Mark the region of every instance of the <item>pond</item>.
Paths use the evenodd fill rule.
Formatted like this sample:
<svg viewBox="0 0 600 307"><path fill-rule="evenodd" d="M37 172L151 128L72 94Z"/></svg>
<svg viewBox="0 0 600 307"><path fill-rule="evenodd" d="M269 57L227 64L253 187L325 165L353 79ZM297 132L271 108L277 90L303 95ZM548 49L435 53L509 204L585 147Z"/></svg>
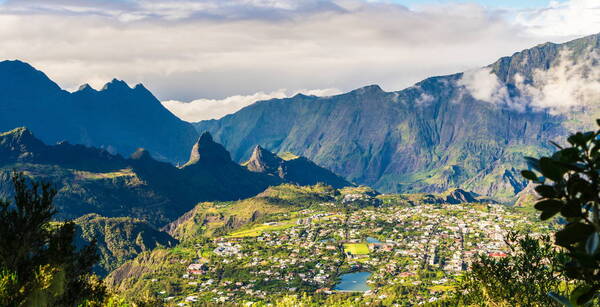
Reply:
<svg viewBox="0 0 600 307"><path fill-rule="evenodd" d="M369 243L377 244L381 244L383 243L375 238L371 237L367 237L366 240Z"/></svg>
<svg viewBox="0 0 600 307"><path fill-rule="evenodd" d="M370 288L367 283L368 278L373 274L370 272L356 272L352 273L347 273L340 276L341 280L334 288L334 290L344 292L365 292L371 289Z"/></svg>

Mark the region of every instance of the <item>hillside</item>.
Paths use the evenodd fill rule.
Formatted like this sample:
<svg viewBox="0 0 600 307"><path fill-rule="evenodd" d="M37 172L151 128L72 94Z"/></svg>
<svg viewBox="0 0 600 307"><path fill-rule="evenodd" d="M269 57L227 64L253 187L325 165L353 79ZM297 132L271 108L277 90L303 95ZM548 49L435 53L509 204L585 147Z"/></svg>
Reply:
<svg viewBox="0 0 600 307"><path fill-rule="evenodd" d="M597 62L593 58L600 44L599 35L594 35L563 44L543 44L501 59L487 67L475 71L429 78L401 91L385 92L377 85L367 86L341 95L326 97L299 95L290 98L261 101L220 119L195 123L197 131L208 131L229 150L236 161L248 160L256 143L275 153L292 152L307 157L316 163L354 182L371 186L383 192L411 193L416 192L441 192L451 188L461 188L509 202L527 185L517 171L524 166L522 156L548 153L551 148L549 141L567 135L568 131L584 128L600 113L599 103L585 86L592 88L597 76Z"/></svg>
<svg viewBox="0 0 600 307"><path fill-rule="evenodd" d="M290 184L284 184L279 186L271 187L254 197L232 202L207 202L199 204L194 208L163 228L166 231L174 237L182 240L200 237L209 237L224 234L249 224L259 224L267 220L289 219L291 213L311 206L333 201L339 193L334 189L328 186L322 185L308 186L304 187Z"/></svg>
<svg viewBox="0 0 600 307"><path fill-rule="evenodd" d="M117 218L107 218L94 214L90 214L79 218L74 221L77 226L77 231L76 246L83 246L95 239L97 243L98 248L101 258L94 271L101 276L104 276L127 261L133 259L139 254L146 251L150 251L160 246L167 247L173 247L179 242L169 235L154 228L146 222L132 218L125 217Z"/></svg>
<svg viewBox="0 0 600 307"><path fill-rule="evenodd" d="M175 162L184 162L188 151L198 135L190 124L179 119L168 111L143 85L139 84L132 88L124 82L115 79L108 83L100 90L96 90L87 85L72 93L63 90L43 73L26 63L19 61L1 61L0 66L0 131L6 131L23 126L29 127L44 143L51 144L65 140L72 143L101 148L127 156L133 153L139 146L151 150L157 159Z"/></svg>

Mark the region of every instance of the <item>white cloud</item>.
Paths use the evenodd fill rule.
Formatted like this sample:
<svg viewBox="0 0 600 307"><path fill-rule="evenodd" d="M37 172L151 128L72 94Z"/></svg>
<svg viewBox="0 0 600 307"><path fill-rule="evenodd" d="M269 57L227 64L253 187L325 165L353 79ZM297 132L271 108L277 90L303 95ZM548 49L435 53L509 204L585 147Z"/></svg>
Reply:
<svg viewBox="0 0 600 307"><path fill-rule="evenodd" d="M547 70L536 70L534 73L534 79L532 84L525 84L517 81L517 85L524 94L529 97L533 107L544 108L550 108L556 111L562 111L571 107L578 106L583 106L600 101L600 68L598 64L600 60L600 56L597 51L589 51L584 53L584 56L574 56L572 51L567 49L563 49L557 62Z"/></svg>
<svg viewBox="0 0 600 307"><path fill-rule="evenodd" d="M570 37L594 34L600 32L600 1L596 0L572 0L563 2L555 1L551 1L548 7L521 12L516 16L516 21L527 28L530 33L540 36L553 37Z"/></svg>
<svg viewBox="0 0 600 307"><path fill-rule="evenodd" d="M500 57L556 37L552 30L536 31L552 24L547 12L565 10L568 6L554 4L549 9L522 13L515 23L506 11L487 9L478 5L461 3L423 6L413 9L388 2L371 2L356 0L173 0L9 0L0 5L0 55L7 59L22 59L42 70L66 89L75 89L84 82L98 87L114 77L126 80L129 84L143 83L162 100L190 101L200 98L221 100L235 95L246 96L259 92L272 93L279 89L336 88L345 91L369 84L378 84L388 91L401 89L430 76L459 72L490 63ZM597 11L585 7L587 17L585 24L593 26ZM594 30L571 28L563 34L573 35ZM569 3L578 3L583 0L573 0Z"/></svg>
<svg viewBox="0 0 600 307"><path fill-rule="evenodd" d="M468 90L472 97L476 99L493 103L505 103L508 96L508 92L505 86L491 70L490 68L482 68L480 69L470 70L465 72L462 77L457 83L458 85L463 86Z"/></svg>
<svg viewBox="0 0 600 307"><path fill-rule="evenodd" d="M216 119L235 112L257 101L267 100L275 98L284 98L291 97L299 93L307 95L322 96L329 96L339 94L340 90L334 89L306 90L292 91L282 89L277 91L266 93L261 92L250 95L238 95L232 96L222 99L200 99L189 102L182 102L173 100L163 101L162 104L174 114L184 120L191 122L210 119Z"/></svg>
<svg viewBox="0 0 600 307"><path fill-rule="evenodd" d="M532 80L528 83L521 74L514 74L514 85L521 95L509 95L507 86L488 68L483 68L465 72L457 84L463 86L472 97L479 100L508 107L515 110L524 111L527 107L537 109L548 109L554 113L567 111L571 108L585 106L600 101L600 54L594 50L588 50L580 54L576 54L568 48L563 48L554 63L547 69L537 69L532 72Z"/></svg>
<svg viewBox="0 0 600 307"><path fill-rule="evenodd" d="M19 58L46 72L62 86L72 90L86 82L98 87L115 77L134 83L142 82L162 100L178 100L187 101L199 98L221 99L230 96L275 91L279 89L336 88L346 91L369 84L379 84L386 90L399 90L429 76L456 72L490 63L499 57L544 41L540 38L521 35L522 29L514 27L498 11L491 11L474 4L458 4L424 7L416 11L397 4L364 2L351 0L317 0L297 1L287 0L183 1L147 0L139 1L30 0L26 1L10 1L0 7L0 56L10 59Z"/></svg>

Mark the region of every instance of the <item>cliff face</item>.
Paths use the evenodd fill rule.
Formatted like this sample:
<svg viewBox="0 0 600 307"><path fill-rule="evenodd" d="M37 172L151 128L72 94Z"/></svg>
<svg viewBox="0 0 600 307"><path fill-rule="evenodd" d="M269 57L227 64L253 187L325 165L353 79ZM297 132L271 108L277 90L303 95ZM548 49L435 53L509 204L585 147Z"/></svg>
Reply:
<svg viewBox="0 0 600 307"><path fill-rule="evenodd" d="M523 155L537 155L551 151L550 140L559 140L573 130L591 127L594 116L600 115L600 104L594 99L560 109L552 108L553 98L550 94L556 80L576 78L578 73L568 66L579 68L589 82L598 70L598 61L593 60L599 46L597 35L560 45L544 44L515 54L477 71L430 78L398 92L386 92L377 86L368 86L345 94L329 97L319 97L299 95L286 99L276 99L258 102L222 119L198 122L194 125L200 131L208 131L231 152L234 160L243 161L250 157L255 143L275 153L292 152L305 157L326 168L356 183L370 185L384 192L440 192L450 188L459 187L503 200L510 200L525 187L526 183L519 174L519 169L525 166L522 159Z"/></svg>

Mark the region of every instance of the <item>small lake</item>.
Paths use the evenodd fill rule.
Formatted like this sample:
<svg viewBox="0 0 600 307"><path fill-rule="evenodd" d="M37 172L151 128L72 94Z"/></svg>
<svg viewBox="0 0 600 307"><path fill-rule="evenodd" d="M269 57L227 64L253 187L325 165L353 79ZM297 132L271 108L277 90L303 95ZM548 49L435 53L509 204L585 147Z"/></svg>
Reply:
<svg viewBox="0 0 600 307"><path fill-rule="evenodd" d="M375 238L371 237L367 237L366 240L368 243L377 244L381 244L384 243L380 241Z"/></svg>
<svg viewBox="0 0 600 307"><path fill-rule="evenodd" d="M370 288L367 283L368 278L373 274L370 272L356 272L352 273L347 273L340 276L341 280L333 289L337 291L348 292L365 292L371 289Z"/></svg>

